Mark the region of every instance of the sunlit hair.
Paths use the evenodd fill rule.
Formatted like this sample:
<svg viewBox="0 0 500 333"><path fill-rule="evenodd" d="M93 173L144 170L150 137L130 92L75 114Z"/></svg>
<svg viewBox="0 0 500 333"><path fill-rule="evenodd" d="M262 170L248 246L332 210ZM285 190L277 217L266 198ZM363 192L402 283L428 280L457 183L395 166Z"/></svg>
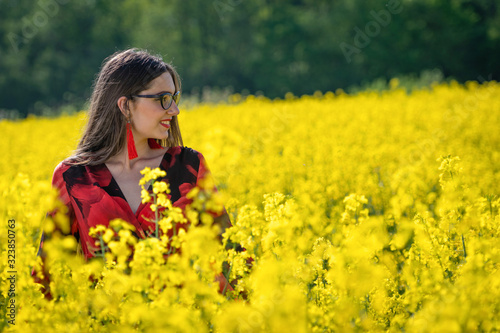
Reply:
<svg viewBox="0 0 500 333"><path fill-rule="evenodd" d="M120 97L135 95L149 88L152 81L165 72L170 73L174 82L176 91L180 91L181 87L180 79L173 66L164 62L161 57L152 55L146 51L137 49L131 49L118 52L105 59L102 67L94 83L88 113L88 120L84 132L74 153L66 162L75 165L96 165L104 163L111 157L119 153L126 145L126 128L127 118L119 109L117 102ZM167 139L167 147L183 145L177 117L173 115L169 135Z"/></svg>

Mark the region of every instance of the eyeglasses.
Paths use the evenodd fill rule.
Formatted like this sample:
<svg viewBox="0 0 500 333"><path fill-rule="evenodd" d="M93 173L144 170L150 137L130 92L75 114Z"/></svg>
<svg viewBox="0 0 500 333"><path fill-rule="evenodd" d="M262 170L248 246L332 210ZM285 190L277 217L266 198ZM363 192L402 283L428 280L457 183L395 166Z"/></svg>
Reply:
<svg viewBox="0 0 500 333"><path fill-rule="evenodd" d="M177 92L172 95L172 94L168 92L166 93L155 95L132 95L133 97L150 98L155 98L160 101L161 105L164 110L168 110L171 106L172 105L172 101L175 101L176 105L178 105L180 101L181 93L182 92L178 91Z"/></svg>

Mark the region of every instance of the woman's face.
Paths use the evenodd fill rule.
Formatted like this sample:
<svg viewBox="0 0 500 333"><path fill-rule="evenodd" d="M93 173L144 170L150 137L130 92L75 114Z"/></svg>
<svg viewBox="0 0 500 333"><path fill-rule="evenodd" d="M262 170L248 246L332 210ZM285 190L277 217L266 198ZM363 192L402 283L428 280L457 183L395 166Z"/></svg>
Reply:
<svg viewBox="0 0 500 333"><path fill-rule="evenodd" d="M131 119L132 127L134 134L134 138L136 142L147 138L162 139L166 139L169 135L170 121L172 117L179 114L179 109L173 100L169 109L165 111L162 107L159 99L153 98L147 98L135 97L130 103ZM156 95L168 92L172 94L176 93L174 82L170 73L165 72L151 82L150 88L139 92L138 95Z"/></svg>

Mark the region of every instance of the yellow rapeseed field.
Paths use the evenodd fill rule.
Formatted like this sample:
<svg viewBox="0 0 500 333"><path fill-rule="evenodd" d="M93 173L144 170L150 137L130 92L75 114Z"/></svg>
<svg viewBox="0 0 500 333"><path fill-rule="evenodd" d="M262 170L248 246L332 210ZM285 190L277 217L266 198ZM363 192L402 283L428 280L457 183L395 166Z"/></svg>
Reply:
<svg viewBox="0 0 500 333"><path fill-rule="evenodd" d="M85 120L85 113L53 119L32 118L0 122L1 260L0 331L41 332L346 332L376 331L405 332L451 332L500 331L500 84L494 82L438 85L408 94L392 80L392 90L351 95L338 92L271 101L265 98L232 96L229 105L202 105L180 114L179 119L185 145L204 153L221 195L201 189L190 194L194 202L184 215L172 208L156 222L163 231L190 220L192 225L187 232L177 232L172 240L154 237L139 241L132 237L127 224L119 220L92 232L106 250L101 257L86 263L74 254L75 240L55 235L47 245L53 300L45 300L30 274L32 268L40 263L36 255L42 227L48 232L67 223L62 216L44 222L45 213L58 205L56 192L49 187L54 167L74 150ZM222 202L228 211L234 226L225 232L222 245L215 237L217 231L202 207L216 209ZM235 288L220 295L214 278L222 269ZM164 184L155 182L155 199L158 205L169 207ZM157 171L145 170L145 180L156 177ZM235 251L234 242L242 245L247 251Z"/></svg>

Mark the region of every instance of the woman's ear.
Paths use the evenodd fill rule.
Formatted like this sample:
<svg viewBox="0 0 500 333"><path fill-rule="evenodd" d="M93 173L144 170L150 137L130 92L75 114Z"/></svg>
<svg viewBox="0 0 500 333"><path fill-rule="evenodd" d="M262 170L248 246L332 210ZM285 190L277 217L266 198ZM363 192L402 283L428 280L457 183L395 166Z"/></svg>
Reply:
<svg viewBox="0 0 500 333"><path fill-rule="evenodd" d="M117 107L118 106L120 110L126 118L128 118L130 113L129 109L128 100L129 100L126 96L122 96L118 99L117 103Z"/></svg>

